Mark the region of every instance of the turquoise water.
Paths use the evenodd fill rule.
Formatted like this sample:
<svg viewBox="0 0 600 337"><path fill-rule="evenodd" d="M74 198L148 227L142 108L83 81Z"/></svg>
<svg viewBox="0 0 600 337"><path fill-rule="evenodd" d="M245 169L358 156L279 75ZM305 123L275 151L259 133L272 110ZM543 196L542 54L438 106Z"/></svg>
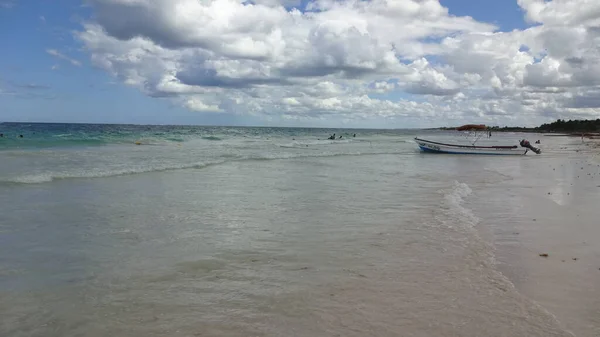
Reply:
<svg viewBox="0 0 600 337"><path fill-rule="evenodd" d="M0 133L5 134L0 140L0 160L4 163L0 168L0 183L34 183L47 182L57 179L102 177L156 171L203 167L233 161L281 159L286 158L414 152L414 146L406 144L416 132L404 130L363 130L283 128L246 128L224 127L171 126L103 125L71 124L19 124L8 123L0 125ZM326 139L335 132L337 140ZM395 146L404 142L404 146Z"/></svg>
<svg viewBox="0 0 600 337"><path fill-rule="evenodd" d="M255 127L255 128L162 125L126 125L96 124L61 124L39 123L0 123L0 132L5 135L0 140L0 150L19 148L62 147L85 146L119 144L131 144L137 141L147 144L160 145L201 139L218 141L237 137L249 139L259 137L267 137L286 138L300 136L328 137L329 135L337 132L337 136L349 137L358 132L362 136L383 135L393 135L402 134L404 131L388 130L325 129Z"/></svg>
<svg viewBox="0 0 600 337"><path fill-rule="evenodd" d="M503 194L501 186L522 186L530 192L540 190L556 171L537 169L563 159L563 140L544 141L544 156L501 158L430 155L419 152L413 140L415 135L443 138L450 134L413 130L366 130L169 126L0 124L0 132L5 134L0 152L0 336L394 336L480 336L483 330L486 336L570 336L558 319L518 290L496 266L493 240L485 241L477 227L486 223L486 214L505 210L477 199L490 193L500 200L524 200ZM513 142L523 135L506 134L485 142ZM509 223L520 221L510 213L519 209L512 202L504 215ZM594 304L581 309L593 317ZM333 132L343 139L327 140Z"/></svg>

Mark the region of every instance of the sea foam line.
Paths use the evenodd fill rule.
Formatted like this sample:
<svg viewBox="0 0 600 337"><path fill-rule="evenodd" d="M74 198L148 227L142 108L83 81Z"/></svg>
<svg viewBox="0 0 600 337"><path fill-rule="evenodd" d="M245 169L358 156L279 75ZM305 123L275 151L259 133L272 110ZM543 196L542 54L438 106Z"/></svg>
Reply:
<svg viewBox="0 0 600 337"><path fill-rule="evenodd" d="M465 183L455 181L451 191L444 191L444 198L449 209L447 215L464 230L466 230L465 234L471 238L470 243L466 248L471 249L475 261L478 262L473 265L482 270L487 270L488 280L493 286L506 292L511 292L516 298L520 298L528 303L556 325L564 334L574 337L576 336L570 331L564 328L556 316L539 303L519 292L514 283L496 267L497 263L495 255L495 248L493 244L483 239L480 235L476 226L482 220L476 216L472 210L464 206L465 199L473 193L472 189Z"/></svg>
<svg viewBox="0 0 600 337"><path fill-rule="evenodd" d="M308 153L294 154L290 153L276 154L265 154L238 158L220 159L208 161L173 165L165 164L153 165L141 167L133 167L108 170L104 171L100 170L45 172L34 174L29 174L13 177L0 177L0 183L25 184L32 184L52 182L56 180L82 178L97 178L145 173L187 169L198 169L230 162L295 159L298 158L309 158L349 156L379 155L384 154L404 154L401 152L373 152L363 153L359 152L339 153L324 152L322 153Z"/></svg>
<svg viewBox="0 0 600 337"><path fill-rule="evenodd" d="M219 160L215 161L211 161L179 165L161 165L143 168L126 168L107 171L86 171L64 172L58 172L34 174L25 175L7 179L1 178L0 182L30 184L50 182L56 180L74 178L97 178L144 173L152 172L156 172L172 170L196 168L203 168L208 166L220 164L226 162L225 160Z"/></svg>

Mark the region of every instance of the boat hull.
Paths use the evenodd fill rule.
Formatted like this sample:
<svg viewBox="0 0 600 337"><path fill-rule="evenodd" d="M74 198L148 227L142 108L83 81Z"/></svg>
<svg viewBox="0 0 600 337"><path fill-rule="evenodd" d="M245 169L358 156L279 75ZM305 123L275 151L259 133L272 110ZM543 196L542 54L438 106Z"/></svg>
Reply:
<svg viewBox="0 0 600 337"><path fill-rule="evenodd" d="M480 146L462 145L441 143L417 138L415 138L415 141L421 150L425 152L434 153L457 154L466 154L489 155L525 155L529 149L524 148L520 148L517 146Z"/></svg>

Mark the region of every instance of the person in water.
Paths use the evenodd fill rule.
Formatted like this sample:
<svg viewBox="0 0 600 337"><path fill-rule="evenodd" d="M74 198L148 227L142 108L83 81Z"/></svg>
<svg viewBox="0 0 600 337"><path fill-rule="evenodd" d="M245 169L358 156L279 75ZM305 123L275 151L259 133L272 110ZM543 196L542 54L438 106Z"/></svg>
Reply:
<svg viewBox="0 0 600 337"><path fill-rule="evenodd" d="M328 138L330 140L334 140L335 138L335 132L333 135Z"/></svg>

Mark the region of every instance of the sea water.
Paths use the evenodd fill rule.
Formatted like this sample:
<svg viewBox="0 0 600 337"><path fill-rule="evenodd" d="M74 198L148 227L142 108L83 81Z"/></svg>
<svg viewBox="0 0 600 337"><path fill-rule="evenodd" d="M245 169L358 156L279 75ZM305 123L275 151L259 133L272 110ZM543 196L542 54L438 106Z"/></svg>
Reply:
<svg viewBox="0 0 600 337"><path fill-rule="evenodd" d="M540 157L455 156L422 154L412 140L416 136L449 137L433 131L397 130L373 130L40 124L0 124L0 156L0 336L518 336L568 336L572 334L554 313L518 290L497 261L493 234L486 238L484 207L477 196L516 179L510 169L532 167ZM514 143L524 135L495 134L484 142ZM549 152L559 153L559 145L549 145ZM515 204L510 202L503 206L507 213ZM333 132L342 139L327 140Z"/></svg>

